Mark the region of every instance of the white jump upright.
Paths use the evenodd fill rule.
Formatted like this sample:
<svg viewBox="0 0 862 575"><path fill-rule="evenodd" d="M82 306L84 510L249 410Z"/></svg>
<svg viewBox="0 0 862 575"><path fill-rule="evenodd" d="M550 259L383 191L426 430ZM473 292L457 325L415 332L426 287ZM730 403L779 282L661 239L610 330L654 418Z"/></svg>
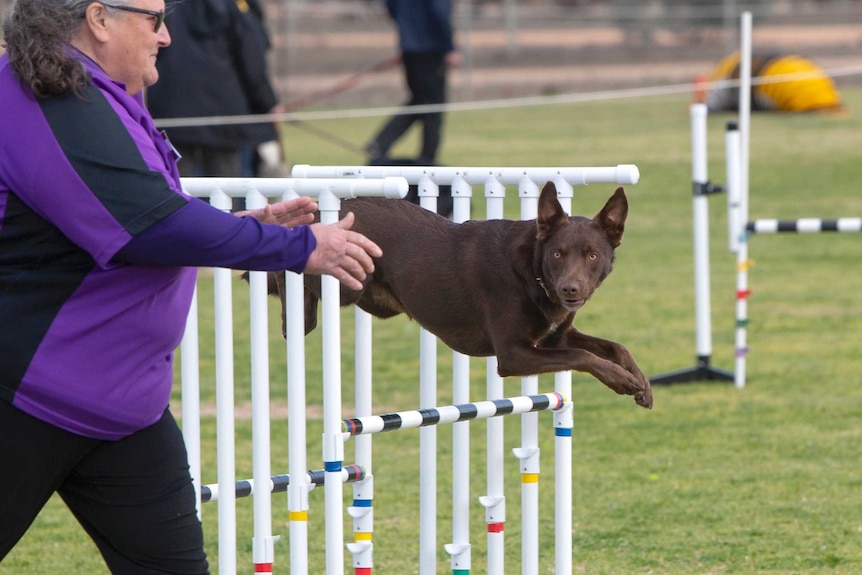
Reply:
<svg viewBox="0 0 862 575"><path fill-rule="evenodd" d="M736 359L734 375L736 387L743 388L747 381L747 358L749 351L747 329L749 323L748 308L748 300L752 293L749 287L748 273L753 265L753 261L749 257L750 239L757 234L794 233L805 234L835 232L840 233L862 233L862 218L850 217L833 219L803 218L794 220L760 219L748 221L747 205L739 209L739 215L735 216L729 212L728 218L732 225L730 234L736 240L736 304L735 353ZM728 159L740 157L739 138L729 137L726 142ZM728 170L729 181L737 181L738 173Z"/></svg>
<svg viewBox="0 0 862 575"><path fill-rule="evenodd" d="M652 384L669 384L696 381L733 380L733 374L711 366L712 348L709 228L709 211L708 196L723 191L720 186L716 186L709 182L707 164L707 120L708 112L706 104L698 103L690 105L692 166L693 202L694 291L695 297L696 359L695 366L663 374L650 378Z"/></svg>
<svg viewBox="0 0 862 575"><path fill-rule="evenodd" d="M621 165L610 167L564 168L437 167L423 166L318 166L298 165L291 174L297 177L357 178L402 176L417 187L421 206L434 212L440 185L452 185L454 220L458 222L468 220L472 185L484 185L488 219L502 219L506 185L516 185L521 199L521 218L536 218L539 185L554 180L564 209L571 211L572 186L593 183L636 184L640 176L635 165ZM538 573L538 497L539 459L537 413L527 413L522 416L522 446L513 450L521 465L522 491L522 571L526 574ZM487 424L487 494L478 499L486 511L489 573L503 573L504 566L505 499L503 481L503 419L493 418ZM571 531L571 433L573 422L572 402L554 412L557 490L555 573L571 573L572 550ZM471 567L468 526L469 473L469 421L454 422L453 437L453 515L452 542L443 546L451 558L453 574L468 573ZM436 472L436 429L432 426L420 429L420 465L423 471L420 481L420 544L419 571L421 575L436 573ZM429 409L436 404L437 383L436 356L436 337L420 329L420 409ZM469 359L456 353L453 357L453 398L462 403L469 399ZM496 372L496 358L487 358L487 398L491 400L503 398L503 382ZM571 398L571 374L555 374L555 391L567 398ZM538 377L522 379L522 395L529 396L538 393Z"/></svg>

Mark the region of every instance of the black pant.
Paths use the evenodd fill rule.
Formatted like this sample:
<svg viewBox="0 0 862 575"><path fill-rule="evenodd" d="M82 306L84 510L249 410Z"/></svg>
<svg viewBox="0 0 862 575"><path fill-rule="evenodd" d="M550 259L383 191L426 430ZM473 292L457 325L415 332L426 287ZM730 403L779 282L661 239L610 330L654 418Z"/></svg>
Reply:
<svg viewBox="0 0 862 575"><path fill-rule="evenodd" d="M153 575L157 574L204 575L208 573L208 563L204 552L202 527L196 513L194 496L182 434L169 411L157 423L118 441L101 441L72 434L36 419L0 400L0 512L0 562L25 532L53 493L57 492L96 544L111 572L120 575Z"/></svg>
<svg viewBox="0 0 862 575"><path fill-rule="evenodd" d="M402 60L407 86L411 94L406 106L441 104L446 100L446 55L443 51L433 53L402 53ZM423 164L433 164L440 144L443 116L442 112L408 113L393 116L374 138L368 148L376 156L386 157L391 146L417 121L421 122L423 127L420 159Z"/></svg>

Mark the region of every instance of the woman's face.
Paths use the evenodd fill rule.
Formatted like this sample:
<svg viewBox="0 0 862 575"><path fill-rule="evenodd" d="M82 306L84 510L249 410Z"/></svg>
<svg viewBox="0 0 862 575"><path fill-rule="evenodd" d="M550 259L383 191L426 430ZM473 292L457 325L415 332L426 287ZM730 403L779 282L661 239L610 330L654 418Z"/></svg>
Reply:
<svg viewBox="0 0 862 575"><path fill-rule="evenodd" d="M159 16L126 10L106 6L104 23L107 34L99 63L113 79L125 83L127 92L134 95L156 82L159 76L156 66L156 62L159 49L170 45L171 39L167 27L163 22L159 27ZM164 0L134 0L121 6L159 12L165 9Z"/></svg>

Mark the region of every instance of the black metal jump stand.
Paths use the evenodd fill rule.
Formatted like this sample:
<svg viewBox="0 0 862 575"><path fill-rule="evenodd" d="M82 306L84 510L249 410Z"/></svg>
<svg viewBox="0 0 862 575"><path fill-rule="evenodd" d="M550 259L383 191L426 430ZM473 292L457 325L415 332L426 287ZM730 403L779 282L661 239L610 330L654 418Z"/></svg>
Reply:
<svg viewBox="0 0 862 575"><path fill-rule="evenodd" d="M711 334L709 231L708 196L725 191L721 186L711 184L707 177L706 128L707 107L703 104L693 104L690 109L692 125L694 257L696 337L696 366L654 376L649 380L653 384L668 384L698 381L734 381L734 373L711 367L710 360L712 351Z"/></svg>
<svg viewBox="0 0 862 575"><path fill-rule="evenodd" d="M697 363L694 367L682 369L657 375L650 378L651 385L668 385L678 383L682 383L700 381L734 381L734 376L733 372L717 368L710 366L710 356L697 356Z"/></svg>

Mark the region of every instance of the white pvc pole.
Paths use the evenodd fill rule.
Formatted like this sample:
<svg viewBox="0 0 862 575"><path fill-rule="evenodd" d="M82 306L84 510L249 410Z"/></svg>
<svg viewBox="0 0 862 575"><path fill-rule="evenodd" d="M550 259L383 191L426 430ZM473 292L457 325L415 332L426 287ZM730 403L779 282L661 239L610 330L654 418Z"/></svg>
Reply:
<svg viewBox="0 0 862 575"><path fill-rule="evenodd" d="M419 477L420 495L419 521L420 525L419 548L419 575L432 575L436 573L437 533L437 426L421 428L419 432L420 446L420 468L422 472ZM435 406L437 402L437 338L430 332L420 327L420 409ZM419 179L418 192L421 207L436 213L439 190L437 184L426 176Z"/></svg>
<svg viewBox="0 0 862 575"><path fill-rule="evenodd" d="M289 472L291 479L288 489L288 505L290 524L290 574L295 575L308 575L308 528L309 492L312 487L307 477L307 438L304 309L303 302L304 286L303 275L285 272L285 300L286 327L287 373Z"/></svg>
<svg viewBox="0 0 862 575"><path fill-rule="evenodd" d="M266 272L249 272L251 386L252 416L252 444L253 478L254 485L266 485L271 479L270 442L269 363L268 327L267 278ZM272 573L274 558L274 544L277 539L272 536L272 519L271 494L269 489L258 489L253 492L253 530L252 553L255 573ZM246 197L247 209L253 210L265 207L267 203L266 197L253 190Z"/></svg>
<svg viewBox="0 0 862 575"><path fill-rule="evenodd" d="M538 413L532 412L521 415L521 447L512 451L519 460L521 479L521 488L522 544L521 551L523 575L538 575L539 541L538 535L539 519L539 494L540 450L538 446ZM521 199L521 220L528 220L537 218L539 188L533 181L526 178L519 183L519 195ZM525 396L538 393L538 376L521 377L521 393Z"/></svg>
<svg viewBox="0 0 862 575"><path fill-rule="evenodd" d="M572 533L573 528L572 515L573 496L572 465L572 430L573 426L572 375L570 371L554 373L555 391L563 395L567 403L563 409L553 412L555 435L555 575L572 575L573 550ZM559 200L564 211L571 215L572 209L573 187L559 177L555 182Z"/></svg>
<svg viewBox="0 0 862 575"><path fill-rule="evenodd" d="M751 88L752 84L751 71L752 47L752 13L747 11L741 14L740 47L740 65L739 74L740 78L739 97L740 166L740 214L743 225L749 220L749 164L751 104Z"/></svg>
<svg viewBox="0 0 862 575"><path fill-rule="evenodd" d="M354 446L355 462L366 471L365 479L353 484L353 505L347 508L347 512L353 519L354 542L346 546L353 555L353 565L355 569L370 573L373 566L373 545L372 541L374 520L373 511L373 501L374 489L372 469L372 435L356 436ZM372 316L356 306L355 311L355 412L357 418L372 415Z"/></svg>
<svg viewBox="0 0 862 575"><path fill-rule="evenodd" d="M745 222L741 217L740 168L739 142L740 138L737 122L728 122L725 134L726 164L726 171L727 179L726 184L728 219L728 244L730 253L738 253L740 237L744 230Z"/></svg>
<svg viewBox="0 0 862 575"><path fill-rule="evenodd" d="M200 393L199 350L198 299L197 287L195 287L192 297L189 315L186 320L186 325L181 345L181 382L182 404L182 430L194 489L197 514L201 518L201 455L200 432Z"/></svg>
<svg viewBox="0 0 862 575"><path fill-rule="evenodd" d="M742 13L740 27L740 63L739 122L740 142L739 151L740 175L739 179L740 189L740 199L739 218L740 226L745 226L749 218L749 168L751 101L752 13L747 11ZM746 382L747 328L747 308L748 286L747 270L749 266L747 237L742 237L737 256L737 316L735 386L739 388L744 387Z"/></svg>
<svg viewBox="0 0 862 575"><path fill-rule="evenodd" d="M737 388L744 388L746 381L747 329L748 319L747 315L748 283L748 271L750 264L748 257L748 242L749 236L745 229L746 220L741 219L741 208L737 212L733 233L736 238L737 247L736 272L736 310L734 383ZM734 182L734 187L739 187L739 170L730 171L731 158L736 159L737 165L740 157L740 137L730 137L729 131L726 141L726 153L728 160L728 182Z"/></svg>
<svg viewBox="0 0 862 575"><path fill-rule="evenodd" d="M711 329L710 259L709 248L709 219L707 189L708 184L707 167L707 106L703 104L693 104L690 108L691 126L693 201L695 300L696 324L696 350L699 359L709 358L712 352Z"/></svg>
<svg viewBox="0 0 862 575"><path fill-rule="evenodd" d="M344 439L341 428L342 415L340 327L340 282L332 276L324 275L321 279L321 296L323 327L323 338L322 353L324 393L323 402L324 419L323 452L325 474L324 489L325 511L326 575L342 575L344 570L343 505L342 500L343 494L342 469L343 465ZM324 191L318 198L322 224L331 224L338 221L340 201L332 192Z"/></svg>
<svg viewBox="0 0 862 575"><path fill-rule="evenodd" d="M470 421L453 423L452 436L452 543L444 546L444 550L450 555L450 562L453 573L469 572L471 567L470 522ZM470 402L470 358L463 354L453 351L453 400L455 404ZM470 219L472 190L469 184L463 178L456 178L452 184L453 210L453 222L462 223Z"/></svg>
<svg viewBox="0 0 862 575"><path fill-rule="evenodd" d="M222 495L218 503L218 517L219 567L221 575L236 575L236 517L234 484L235 480L235 451L233 338L231 270L216 267L213 271L214 287L216 370L217 452L217 473L219 489ZM217 188L211 192L211 202L213 206L224 211L230 211L232 202L230 197Z"/></svg>
<svg viewBox="0 0 862 575"><path fill-rule="evenodd" d="M504 417L488 419L486 428L487 442L487 490L486 495L479 498L479 502L485 509L485 517L487 533L487 573L505 573L505 562L504 531L506 516L506 502L504 490ZM486 211L486 219L502 219L504 215L505 186L496 178L490 177L485 181ZM500 399L504 397L503 379L497 374L497 357L489 357L486 361L486 394L488 400Z"/></svg>

